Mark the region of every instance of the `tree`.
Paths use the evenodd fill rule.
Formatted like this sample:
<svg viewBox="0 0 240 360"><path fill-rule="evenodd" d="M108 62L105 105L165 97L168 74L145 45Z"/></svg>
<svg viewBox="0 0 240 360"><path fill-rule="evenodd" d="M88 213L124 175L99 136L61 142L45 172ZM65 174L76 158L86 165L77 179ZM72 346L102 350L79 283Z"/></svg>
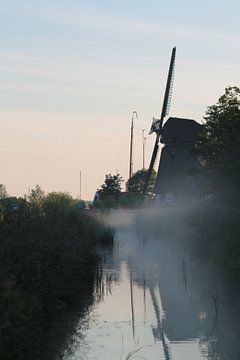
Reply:
<svg viewBox="0 0 240 360"><path fill-rule="evenodd" d="M140 170L133 174L133 176L127 181L126 186L127 190L129 193L133 193L137 195L142 195L144 190L144 187L146 179L148 172L148 170ZM153 187L155 183L156 179L156 171L153 170L152 175L150 180L148 189L148 193L152 193Z"/></svg>
<svg viewBox="0 0 240 360"><path fill-rule="evenodd" d="M38 185L36 185L36 186L33 190L32 188L30 192L29 199L30 201L37 202L43 199L45 195L45 194L42 188Z"/></svg>
<svg viewBox="0 0 240 360"><path fill-rule="evenodd" d="M219 99L216 105L213 105L207 108L204 127L205 131L201 136L196 146L196 150L200 157L204 162L203 172L205 173L208 183L209 191L219 197L231 198L236 198L236 191L240 193L240 183L239 179L240 175L240 89L237 87L229 87L225 89L225 93Z"/></svg>
<svg viewBox="0 0 240 360"><path fill-rule="evenodd" d="M4 199L8 197L8 192L7 194L6 186L2 184L0 184L0 199Z"/></svg>
<svg viewBox="0 0 240 360"><path fill-rule="evenodd" d="M43 198L42 205L44 212L49 219L59 219L64 216L75 208L76 208L74 199L72 197L69 193L65 192L50 192Z"/></svg>
<svg viewBox="0 0 240 360"><path fill-rule="evenodd" d="M114 175L108 174L106 176L104 184L102 184L101 188L97 190L95 198L99 201L106 201L107 203L118 202L119 197L121 193L121 184L123 181L122 177L118 174Z"/></svg>

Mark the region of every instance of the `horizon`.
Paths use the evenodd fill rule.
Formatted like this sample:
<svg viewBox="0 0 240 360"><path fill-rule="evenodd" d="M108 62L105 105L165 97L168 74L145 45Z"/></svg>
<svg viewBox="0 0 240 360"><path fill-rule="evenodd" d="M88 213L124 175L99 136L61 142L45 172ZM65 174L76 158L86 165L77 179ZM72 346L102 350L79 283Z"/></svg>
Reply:
<svg viewBox="0 0 240 360"><path fill-rule="evenodd" d="M161 4L152 0L147 5L142 1L123 2L119 4L105 0L100 4L93 0L89 6L82 2L62 0L60 4L54 1L50 4L45 0L38 6L31 0L23 0L20 4L15 0L9 4L5 3L0 10L1 18L1 93L0 97L1 149L0 163L2 169L0 183L4 184L11 195L22 196L38 184L46 191L67 191L75 197L79 196L79 172L82 171L82 199L92 200L96 191L104 181L105 174L118 172L126 181L129 167L129 140L132 111L137 111L139 119L135 121L134 172L142 168L141 130L149 131L153 116L159 117L172 47L177 46L176 70L169 116L188 118L201 122L208 106L217 102L227 86L238 85L236 77L240 70L240 49L236 45L240 38L240 33L238 16L240 5L237 1L208 2L204 1L200 4L193 4L189 1ZM146 163L149 163L154 140L154 135L147 137Z"/></svg>

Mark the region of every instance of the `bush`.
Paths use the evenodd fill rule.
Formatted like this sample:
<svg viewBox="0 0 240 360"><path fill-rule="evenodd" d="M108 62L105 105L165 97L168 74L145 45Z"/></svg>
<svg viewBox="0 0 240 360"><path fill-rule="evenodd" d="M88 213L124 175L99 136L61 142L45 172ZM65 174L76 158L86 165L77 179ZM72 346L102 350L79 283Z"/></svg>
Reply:
<svg viewBox="0 0 240 360"><path fill-rule="evenodd" d="M48 352L50 347L48 336L54 326L54 320L69 308L77 299L78 307L83 309L91 303L95 284L101 259L98 250L104 245L113 245L113 236L111 231L93 217L88 215L87 211L78 209L73 199L68 194L60 193L52 193L36 201L27 201L23 199L9 199L1 204L2 214L0 224L1 243L0 250L0 260L1 264L0 277L0 312L1 316L0 333L0 358L5 360L20 359L29 360L52 358ZM11 211L13 203L15 207L14 213Z"/></svg>

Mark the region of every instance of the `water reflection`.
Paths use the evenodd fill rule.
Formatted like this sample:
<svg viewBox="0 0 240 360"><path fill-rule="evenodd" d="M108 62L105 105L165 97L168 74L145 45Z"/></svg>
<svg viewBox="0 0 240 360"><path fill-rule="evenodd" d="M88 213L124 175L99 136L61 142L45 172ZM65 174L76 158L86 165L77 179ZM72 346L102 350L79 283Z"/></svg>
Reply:
<svg viewBox="0 0 240 360"><path fill-rule="evenodd" d="M172 248L165 244L147 239L143 242L137 235L133 222L129 221L129 214L125 215L117 212L108 219L115 226L118 245L114 253L105 255L106 266L102 269L97 291L95 295L96 301L94 308L85 320L84 324L80 322L78 331L75 335L75 342L72 348L72 354L65 353L64 360L108 360L117 359L122 360L135 358L153 360L157 359L168 360L198 360L202 359L221 360L234 360L240 358L240 351L238 343L238 335L240 331L240 325L238 318L240 312L237 293L219 275L217 271L208 267L204 264L194 262L189 254L184 250Z"/></svg>

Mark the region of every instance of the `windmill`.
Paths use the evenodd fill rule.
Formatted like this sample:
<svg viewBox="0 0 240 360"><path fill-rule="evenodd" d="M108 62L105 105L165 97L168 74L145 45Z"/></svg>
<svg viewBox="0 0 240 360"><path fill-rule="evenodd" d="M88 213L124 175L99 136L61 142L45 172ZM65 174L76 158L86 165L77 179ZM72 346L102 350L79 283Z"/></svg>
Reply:
<svg viewBox="0 0 240 360"><path fill-rule="evenodd" d="M154 147L148 172L147 174L143 192L144 196L147 192L150 180L156 159L158 153L159 145L159 141L162 134L163 122L169 111L171 101L173 84L174 74L174 70L176 54L176 48L175 46L172 50L172 51L169 69L165 92L162 109L161 115L160 119L153 119L152 125L150 130L150 134L154 132L156 133L156 138Z"/></svg>

